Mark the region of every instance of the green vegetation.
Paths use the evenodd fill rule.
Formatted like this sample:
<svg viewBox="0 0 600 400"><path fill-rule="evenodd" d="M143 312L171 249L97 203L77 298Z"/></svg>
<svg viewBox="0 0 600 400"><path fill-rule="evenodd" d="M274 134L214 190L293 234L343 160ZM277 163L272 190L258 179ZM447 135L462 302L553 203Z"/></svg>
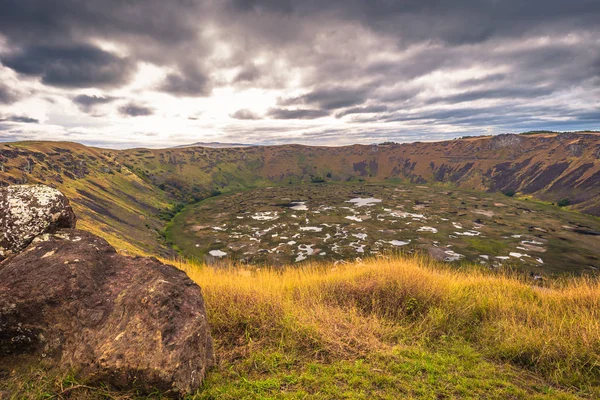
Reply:
<svg viewBox="0 0 600 400"><path fill-rule="evenodd" d="M570 205L570 203L569 199L563 198L557 202L557 205L560 207L565 207Z"/></svg>
<svg viewBox="0 0 600 400"><path fill-rule="evenodd" d="M159 218L164 221L169 221L184 208L185 208L186 204L181 202L179 202L166 209L161 211L159 215Z"/></svg>

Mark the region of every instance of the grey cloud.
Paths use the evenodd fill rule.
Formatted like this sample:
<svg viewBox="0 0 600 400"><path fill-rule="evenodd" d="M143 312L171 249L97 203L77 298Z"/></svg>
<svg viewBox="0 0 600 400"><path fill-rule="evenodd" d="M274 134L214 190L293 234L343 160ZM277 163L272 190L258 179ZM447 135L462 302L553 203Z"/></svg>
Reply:
<svg viewBox="0 0 600 400"><path fill-rule="evenodd" d="M92 96L82 94L75 97L73 100L76 104L87 107L96 105L101 104L106 104L112 102L118 98L109 96L108 97L92 95Z"/></svg>
<svg viewBox="0 0 600 400"><path fill-rule="evenodd" d="M177 0L166 2L159 0L130 1L108 0L4 0L0 8L0 34L7 39L12 49L20 49L19 53L10 55L13 66L21 72L42 76L45 84L68 87L99 87L124 85L133 66L128 62L146 61L165 66L182 66L201 56L205 41L197 40L202 18L209 18L210 12L205 12L208 2L191 0ZM184 86L175 77L165 83L165 90L187 94L200 92L197 79L187 76L182 79ZM91 44L91 40L104 40L118 45L128 51L130 59L124 59L96 48Z"/></svg>
<svg viewBox="0 0 600 400"><path fill-rule="evenodd" d="M6 85L2 83L0 83L0 104L11 104L17 101L21 98L20 94L10 88Z"/></svg>
<svg viewBox="0 0 600 400"><path fill-rule="evenodd" d="M301 96L290 98L279 99L279 104L284 106L306 104L311 105L315 105L322 109L331 110L352 106L364 102L371 88L359 88L355 89L343 87L329 87L327 88L320 88Z"/></svg>
<svg viewBox="0 0 600 400"><path fill-rule="evenodd" d="M241 109L229 115L233 118L241 120L255 120L260 119L260 117L251 111L247 109Z"/></svg>
<svg viewBox="0 0 600 400"><path fill-rule="evenodd" d="M351 108L344 110L335 114L336 118L340 118L347 115L352 114L378 113L388 111L388 107L385 105L373 105L371 106L359 107Z"/></svg>
<svg viewBox="0 0 600 400"><path fill-rule="evenodd" d="M516 131L535 129L558 129L558 127L570 127L570 129L596 129L600 123L600 114L593 112L574 112L563 106L549 106L545 107L504 105L479 108L441 109L417 113L400 112L385 118L389 122L407 122L411 123L418 122L424 125L449 125L465 127L469 129L476 129L483 126L494 126L503 131L511 130ZM558 114L568 119L565 121L551 121Z"/></svg>
<svg viewBox="0 0 600 400"><path fill-rule="evenodd" d="M12 115L7 117L0 119L0 121L4 121L20 123L33 123L38 124L40 121L37 119L28 117L26 116Z"/></svg>
<svg viewBox="0 0 600 400"><path fill-rule="evenodd" d="M110 103L118 99L117 97L107 96L98 96L94 95L90 96L90 95L81 94L73 98L73 102L84 112L88 113L94 110L95 107L101 105Z"/></svg>
<svg viewBox="0 0 600 400"><path fill-rule="evenodd" d="M469 91L459 94L441 97L432 97L426 101L427 104L442 103L447 103L454 104L485 99L498 99L502 98L513 99L525 99L546 96L552 94L553 90L552 88L529 88L525 87L519 88L512 88L508 88L486 89Z"/></svg>
<svg viewBox="0 0 600 400"><path fill-rule="evenodd" d="M245 82L254 82L262 75L257 67L253 65L249 65L242 69L236 76L233 81L234 83Z"/></svg>
<svg viewBox="0 0 600 400"><path fill-rule="evenodd" d="M186 40L196 32L197 28L195 21L199 13L205 5L205 1L175 0L167 3L161 0L134 0L130 1L114 0L104 0L100 2L93 0L3 0L0 16L0 32L14 41L19 43L58 42L71 41L75 38L88 37L115 37L142 40L148 37L157 42L171 44Z"/></svg>
<svg viewBox="0 0 600 400"><path fill-rule="evenodd" d="M43 83L54 86L71 87L105 87L116 86L126 83L135 70L135 63L126 58L122 58L93 46L85 44L66 47L58 46L32 46L2 57L2 63L8 67L23 75L40 76Z"/></svg>
<svg viewBox="0 0 600 400"><path fill-rule="evenodd" d="M550 130L557 116L564 116L572 123L598 124L598 116L591 108L600 101L600 84L599 1L559 0L454 1L424 0L389 1L385 0L228 0L221 2L202 0L103 0L4 0L0 9L0 33L11 51L0 56L6 66L24 75L41 78L43 84L64 87L121 87L128 82L137 64L147 62L174 71L156 86L126 96L134 102L125 116L152 114L152 108L136 105L145 90L158 90L182 97L210 96L215 88L279 90L280 102L265 116L276 119L313 119L332 114L338 117L354 115L341 123L366 124L360 138L378 134L390 137L389 131L367 129L368 122L389 122L389 130L403 130L403 123L428 127L440 124L459 126L461 130L479 132L477 125L509 127L547 123ZM76 103L84 112L104 103L101 99L82 99ZM14 102L16 93L0 85L0 104ZM230 115L235 119L253 119L257 116L239 110ZM104 41L123 51L118 53L97 48ZM485 108L480 101L493 98L495 104ZM559 107L553 112L542 107L548 103ZM451 76L441 82L442 90L438 90L438 77ZM523 113L523 104L530 105L529 116ZM304 95L290 97L288 89ZM581 103L588 109L572 111ZM477 69L477 76L464 74Z"/></svg>
<svg viewBox="0 0 600 400"><path fill-rule="evenodd" d="M467 79L462 81L457 84L457 87L462 88L469 88L474 86L485 85L485 84L501 82L507 78L506 74L502 73L487 75L481 78L477 78Z"/></svg>
<svg viewBox="0 0 600 400"><path fill-rule="evenodd" d="M152 108L140 105L133 103L129 103L118 108L121 115L128 116L132 117L147 116L154 114L154 110Z"/></svg>
<svg viewBox="0 0 600 400"><path fill-rule="evenodd" d="M312 18L323 15L348 21L357 21L361 24L380 33L395 36L403 43L435 40L450 44L477 43L499 36L517 37L529 31L553 32L558 26L564 29L578 26L582 22L594 24L600 12L600 4L594 1L582 0L572 0L567 7L561 0L535 1L506 0L499 2L492 2L476 0L464 0L452 2L433 0L382 1L362 0L333 0L325 2L314 0L290 0L286 1L266 0L229 0L230 8L242 13L258 16L269 13L294 17Z"/></svg>
<svg viewBox="0 0 600 400"><path fill-rule="evenodd" d="M160 85L159 90L176 95L195 97L196 96L206 96L210 94L211 90L208 77L198 71L194 71L187 74L169 74L166 78L164 82Z"/></svg>
<svg viewBox="0 0 600 400"><path fill-rule="evenodd" d="M275 108L271 108L267 113L268 116L274 119L315 119L327 116L329 113L325 111L314 109L291 109Z"/></svg>

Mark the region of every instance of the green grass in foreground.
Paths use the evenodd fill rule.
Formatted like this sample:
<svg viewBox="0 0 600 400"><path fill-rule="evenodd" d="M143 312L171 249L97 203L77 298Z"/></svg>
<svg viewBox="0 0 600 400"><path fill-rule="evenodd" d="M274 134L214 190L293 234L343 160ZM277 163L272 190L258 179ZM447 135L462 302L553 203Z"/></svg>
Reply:
<svg viewBox="0 0 600 400"><path fill-rule="evenodd" d="M303 399L309 398L336 399L342 398L355 399L379 398L383 399L414 398L440 399L445 398L513 398L517 399L540 398L553 398L574 399L578 396L552 388L537 376L487 361L471 347L465 344L449 344L436 351L415 346L401 347L384 352L379 352L357 360L342 360L329 363L305 360L301 357L276 351L252 353L238 365L220 369L209 375L204 391L197 395L195 399L235 399L280 398Z"/></svg>

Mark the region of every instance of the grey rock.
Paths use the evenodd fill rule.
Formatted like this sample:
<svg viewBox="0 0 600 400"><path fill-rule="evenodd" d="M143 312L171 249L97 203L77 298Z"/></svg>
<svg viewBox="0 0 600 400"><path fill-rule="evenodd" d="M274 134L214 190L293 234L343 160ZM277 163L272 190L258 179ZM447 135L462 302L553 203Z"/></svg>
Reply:
<svg viewBox="0 0 600 400"><path fill-rule="evenodd" d="M513 134L501 134L492 137L489 142L489 147L492 149L498 149L506 147L516 148L520 145L523 140L523 138L517 135Z"/></svg>
<svg viewBox="0 0 600 400"><path fill-rule="evenodd" d="M567 146L567 150L571 156L576 157L580 157L583 155L583 151L584 149L582 145L578 143L574 143Z"/></svg>
<svg viewBox="0 0 600 400"><path fill-rule="evenodd" d="M44 185L13 185L0 189L0 261L22 250L38 235L55 231L61 228L75 228L76 218L67 198L58 190Z"/></svg>

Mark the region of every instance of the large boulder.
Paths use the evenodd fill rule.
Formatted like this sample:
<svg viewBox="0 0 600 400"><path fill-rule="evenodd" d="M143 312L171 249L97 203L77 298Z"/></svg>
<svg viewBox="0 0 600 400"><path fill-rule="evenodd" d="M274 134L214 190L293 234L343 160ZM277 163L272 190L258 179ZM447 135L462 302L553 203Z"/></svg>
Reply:
<svg viewBox="0 0 600 400"><path fill-rule="evenodd" d="M0 188L0 261L13 254L17 253L23 249L37 236L43 233L56 231L61 228L75 228L76 218L66 197L59 190L43 185L14 185Z"/></svg>
<svg viewBox="0 0 600 400"><path fill-rule="evenodd" d="M54 233L44 233L34 238L22 252L12 255L0 263L0 365L38 358L59 368L74 370L80 378L90 382L107 382L122 388L134 387L144 390L158 389L175 395L190 393L199 387L209 366L213 364L214 354L201 289L181 271L154 258L128 257L118 254L105 240L87 232L74 229L52 229ZM15 200L8 203L26 215L27 209ZM23 217L22 221L39 221L34 217ZM44 199L44 210L54 210ZM21 225L17 225L24 232L32 232Z"/></svg>
<svg viewBox="0 0 600 400"><path fill-rule="evenodd" d="M198 388L208 367L213 363L213 349L206 316L205 307L200 288L181 271L152 258L120 256L105 240L84 231L76 230L61 230L53 234L45 234L35 239L25 251L5 261L0 267L0 357L24 354L33 354L62 366L72 368L85 380L109 382L118 387L136 386L143 389L155 388L176 393L188 393Z"/></svg>

